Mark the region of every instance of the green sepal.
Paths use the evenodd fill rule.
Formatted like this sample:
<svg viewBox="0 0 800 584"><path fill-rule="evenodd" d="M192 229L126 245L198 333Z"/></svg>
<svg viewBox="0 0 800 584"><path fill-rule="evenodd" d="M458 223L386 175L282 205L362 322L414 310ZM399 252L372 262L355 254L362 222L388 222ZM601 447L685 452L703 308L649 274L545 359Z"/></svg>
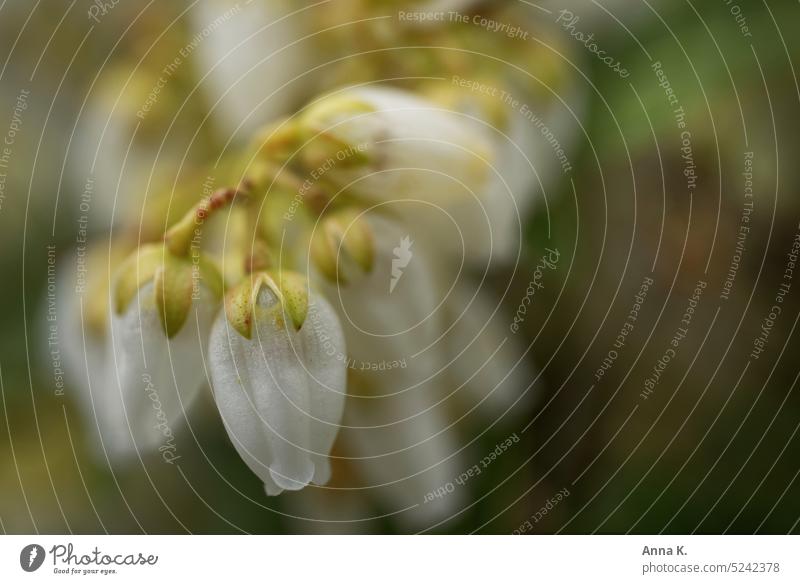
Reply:
<svg viewBox="0 0 800 584"><path fill-rule="evenodd" d="M198 229L199 229L196 218L197 205L169 229L165 235L165 243L170 252L177 256L185 256L189 253L193 239Z"/></svg>
<svg viewBox="0 0 800 584"><path fill-rule="evenodd" d="M345 234L342 244L343 247L350 255L364 272L369 273L373 270L375 252L374 235L372 230L360 211L349 209L337 213L335 217Z"/></svg>
<svg viewBox="0 0 800 584"><path fill-rule="evenodd" d="M187 259L179 258L166 253L162 264L156 271L154 278L154 289L156 304L158 308L161 324L168 338L172 338L178 333L185 323L192 305L193 279L193 269L191 261Z"/></svg>
<svg viewBox="0 0 800 584"><path fill-rule="evenodd" d="M295 330L299 330L304 323L308 312L308 283L305 277L294 272L272 270L251 274L227 294L225 301L226 316L230 325L246 339L251 339L258 296L263 286L267 287L277 299L277 303L268 310L279 326L283 324L283 314L288 316Z"/></svg>
<svg viewBox="0 0 800 584"><path fill-rule="evenodd" d="M346 283L346 278L344 274L339 274L337 267L337 258L340 241L335 230L328 229L327 221L323 220L315 231L311 239L309 252L312 262L325 278L332 282Z"/></svg>
<svg viewBox="0 0 800 584"><path fill-rule="evenodd" d="M253 306L253 281L246 279L227 293L225 300L225 307L226 317L230 325L241 335L248 340L252 338Z"/></svg>
<svg viewBox="0 0 800 584"><path fill-rule="evenodd" d="M114 289L114 309L117 314L123 314L130 303L144 284L152 280L155 276L156 272L162 264L165 251L163 244L148 244L142 246L125 259L118 267Z"/></svg>
<svg viewBox="0 0 800 584"><path fill-rule="evenodd" d="M199 258L194 258L193 261L197 262L199 269L200 281L212 294L218 302L222 297L224 292L224 278L221 271L214 261L210 259L202 253Z"/></svg>
<svg viewBox="0 0 800 584"><path fill-rule="evenodd" d="M349 275L342 267L348 263L339 261L343 255L354 262L361 270L368 274L373 269L375 252L374 235L372 229L363 217L361 212L355 209L347 209L333 213L322 220L312 239L310 251L312 259L317 267L328 280L342 284L347 284Z"/></svg>
<svg viewBox="0 0 800 584"><path fill-rule="evenodd" d="M284 270L273 270L269 272L274 281L277 281L280 293L279 297L282 303L284 311L288 314L294 326L295 330L300 330L306 319L308 312L309 297L308 290L308 282L305 277L295 272Z"/></svg>
<svg viewBox="0 0 800 584"><path fill-rule="evenodd" d="M192 303L194 290L202 284L218 300L222 297L224 285L222 275L214 263L203 255L191 258L174 256L163 244L149 244L141 247L122 262L118 269L114 289L114 309L117 314L123 314L144 284L154 282L154 299L159 311L159 317L164 331L168 338L172 338L179 332L186 320Z"/></svg>

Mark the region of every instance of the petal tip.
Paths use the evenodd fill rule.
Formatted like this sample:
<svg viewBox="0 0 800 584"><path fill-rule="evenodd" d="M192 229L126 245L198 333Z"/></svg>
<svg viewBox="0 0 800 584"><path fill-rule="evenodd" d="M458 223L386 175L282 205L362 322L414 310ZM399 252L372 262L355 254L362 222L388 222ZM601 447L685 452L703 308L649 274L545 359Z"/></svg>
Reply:
<svg viewBox="0 0 800 584"><path fill-rule="evenodd" d="M315 468L311 460L305 459L297 465L297 468L288 468L284 465L279 463L270 466L270 476L277 486L284 490L291 491L295 491L300 490L312 482L314 474Z"/></svg>

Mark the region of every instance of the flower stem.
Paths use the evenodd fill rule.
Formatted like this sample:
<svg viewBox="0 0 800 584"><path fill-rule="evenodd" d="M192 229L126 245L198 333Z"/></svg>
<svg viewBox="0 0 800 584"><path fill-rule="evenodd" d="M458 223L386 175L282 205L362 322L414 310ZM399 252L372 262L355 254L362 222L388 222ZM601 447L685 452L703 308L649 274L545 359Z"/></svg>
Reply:
<svg viewBox="0 0 800 584"><path fill-rule="evenodd" d="M177 223L167 231L164 237L165 243L170 252L176 256L183 257L189 255L194 238L199 236L206 220L214 213L226 207L242 197L249 198L250 194L250 185L245 181L237 188L230 187L219 189L196 205Z"/></svg>

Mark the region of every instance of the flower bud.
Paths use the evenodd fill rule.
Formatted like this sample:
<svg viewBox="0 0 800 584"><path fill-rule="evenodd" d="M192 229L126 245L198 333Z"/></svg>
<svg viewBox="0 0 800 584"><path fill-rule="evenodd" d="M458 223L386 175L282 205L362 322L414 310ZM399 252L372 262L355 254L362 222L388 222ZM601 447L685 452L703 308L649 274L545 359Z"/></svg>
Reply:
<svg viewBox="0 0 800 584"><path fill-rule="evenodd" d="M307 307L308 321L300 328L284 326L286 321L295 319L288 313L292 301L285 287L264 281L265 285L243 286L256 294L250 307L252 338L241 335L239 324L220 314L212 330L209 348L214 395L227 431L236 449L247 465L263 481L267 495L278 495L284 490L299 490L310 483L325 484L330 477L329 453L338 432L345 401L346 373L344 360L345 348L341 327L331 307L321 296L312 295Z"/></svg>

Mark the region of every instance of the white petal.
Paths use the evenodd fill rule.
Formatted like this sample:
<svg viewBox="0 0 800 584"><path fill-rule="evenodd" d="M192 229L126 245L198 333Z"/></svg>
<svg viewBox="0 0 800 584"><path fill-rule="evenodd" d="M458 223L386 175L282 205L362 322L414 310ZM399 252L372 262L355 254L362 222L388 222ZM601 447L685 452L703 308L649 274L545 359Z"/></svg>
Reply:
<svg viewBox="0 0 800 584"><path fill-rule="evenodd" d="M229 327L222 311L213 326L209 344L209 357L214 395L227 431L236 449L245 462L262 481L268 494L279 494L283 490L275 484L269 473L269 466L272 461L272 452L269 441L265 437L255 405L252 400L253 382L249 375L248 360L261 358L252 348L233 328Z"/></svg>

